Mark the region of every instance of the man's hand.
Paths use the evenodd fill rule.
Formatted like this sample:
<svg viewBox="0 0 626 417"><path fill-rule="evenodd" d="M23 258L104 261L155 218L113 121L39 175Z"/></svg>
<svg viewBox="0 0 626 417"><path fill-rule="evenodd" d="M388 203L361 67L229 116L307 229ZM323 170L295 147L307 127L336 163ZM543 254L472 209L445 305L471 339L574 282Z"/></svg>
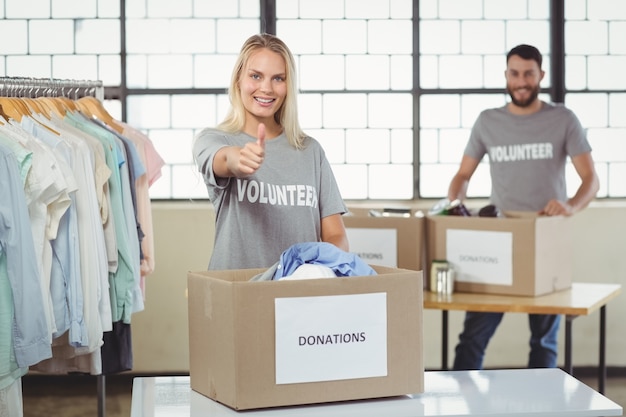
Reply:
<svg viewBox="0 0 626 417"><path fill-rule="evenodd" d="M570 205L565 202L560 201L555 199L551 199L546 205L543 209L539 211L540 216L541 215L553 216L560 215L569 216L574 214L574 210Z"/></svg>

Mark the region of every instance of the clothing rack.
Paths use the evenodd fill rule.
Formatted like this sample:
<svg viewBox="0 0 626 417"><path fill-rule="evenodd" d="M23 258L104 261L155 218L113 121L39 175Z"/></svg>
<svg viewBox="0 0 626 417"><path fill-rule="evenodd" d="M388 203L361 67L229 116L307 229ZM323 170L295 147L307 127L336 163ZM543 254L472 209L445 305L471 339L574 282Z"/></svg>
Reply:
<svg viewBox="0 0 626 417"><path fill-rule="evenodd" d="M104 89L102 80L82 80L60 79L52 79L25 77L6 77L0 77L0 96L7 97L25 97L29 98L44 97L66 97L72 99L77 99L86 96L91 96L96 98L101 101L104 99Z"/></svg>
<svg viewBox="0 0 626 417"><path fill-rule="evenodd" d="M0 77L0 96L7 97L24 97L28 98L47 97L65 97L71 99L76 99L87 96L92 96L103 102L104 96L104 89L102 80L82 80L22 77L6 77ZM98 417L105 417L106 380L104 374L98 374L97 379Z"/></svg>

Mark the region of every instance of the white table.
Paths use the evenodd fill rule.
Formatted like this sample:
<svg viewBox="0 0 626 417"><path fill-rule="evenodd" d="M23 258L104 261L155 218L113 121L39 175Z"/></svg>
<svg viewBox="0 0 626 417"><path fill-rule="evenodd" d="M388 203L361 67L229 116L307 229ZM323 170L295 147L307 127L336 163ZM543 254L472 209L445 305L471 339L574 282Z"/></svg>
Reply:
<svg viewBox="0 0 626 417"><path fill-rule="evenodd" d="M222 405L190 389L189 377L136 377L133 382L131 417L171 417L175 416L210 417L242 416L249 417L285 417L289 416L318 417L382 417L453 416L524 416L528 417L555 416L622 416L622 407L560 369L531 369L464 371L431 371L425 373L425 393L387 398L290 407L237 411Z"/></svg>

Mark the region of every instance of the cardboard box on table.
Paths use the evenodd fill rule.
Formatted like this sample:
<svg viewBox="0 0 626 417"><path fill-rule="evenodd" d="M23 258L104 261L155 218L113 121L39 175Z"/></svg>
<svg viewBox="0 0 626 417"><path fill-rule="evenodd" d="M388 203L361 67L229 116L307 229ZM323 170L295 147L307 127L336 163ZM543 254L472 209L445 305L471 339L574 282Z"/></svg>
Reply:
<svg viewBox="0 0 626 417"><path fill-rule="evenodd" d="M395 396L424 392L424 376L422 322L423 288L421 272L372 265L378 275L316 279L249 282L248 280L265 269L188 272L190 369L191 389L237 410ZM341 327L348 324L354 328Z"/></svg>
<svg viewBox="0 0 626 417"><path fill-rule="evenodd" d="M383 210L372 210L380 215L371 217L369 209L349 208L349 213L343 216L351 251L367 262L373 264L419 271L424 270L423 265L425 261L425 218L420 211L408 209L404 217L396 213L390 213Z"/></svg>
<svg viewBox="0 0 626 417"><path fill-rule="evenodd" d="M427 266L432 265L433 260L444 260L449 262L456 271L454 290L460 292L483 293L528 296L538 296L571 287L572 268L571 263L572 244L569 218L562 216L539 216L533 212L518 212L512 211L499 218L470 216L430 215L426 216L427 254Z"/></svg>

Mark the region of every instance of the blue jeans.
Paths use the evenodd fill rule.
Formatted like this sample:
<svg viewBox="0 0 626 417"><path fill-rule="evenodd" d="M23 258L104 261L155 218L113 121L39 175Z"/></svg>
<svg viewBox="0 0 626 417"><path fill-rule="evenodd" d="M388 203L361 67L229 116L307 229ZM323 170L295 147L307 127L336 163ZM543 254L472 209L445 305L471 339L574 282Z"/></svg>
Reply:
<svg viewBox="0 0 626 417"><path fill-rule="evenodd" d="M459 341L455 350L454 370L469 370L482 369L485 351L490 339L495 332L503 317L503 313L467 312L464 323L464 328L459 337ZM528 368L553 368L557 366L557 339L561 315L547 315L529 314L529 325L531 333L530 344L530 351L528 361Z"/></svg>

